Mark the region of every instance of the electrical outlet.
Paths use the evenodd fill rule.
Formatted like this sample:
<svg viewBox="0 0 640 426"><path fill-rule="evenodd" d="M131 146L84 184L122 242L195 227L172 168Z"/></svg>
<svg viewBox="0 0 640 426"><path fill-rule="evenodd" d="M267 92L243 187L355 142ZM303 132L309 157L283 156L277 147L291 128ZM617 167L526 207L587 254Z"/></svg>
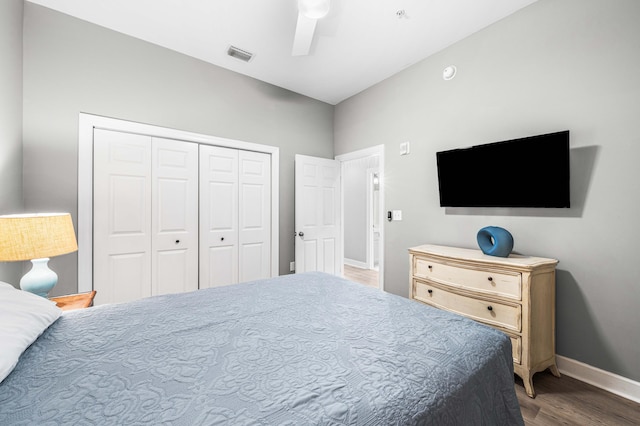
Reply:
<svg viewBox="0 0 640 426"><path fill-rule="evenodd" d="M293 262L290 262L290 272L295 272L295 261L291 261Z"/></svg>

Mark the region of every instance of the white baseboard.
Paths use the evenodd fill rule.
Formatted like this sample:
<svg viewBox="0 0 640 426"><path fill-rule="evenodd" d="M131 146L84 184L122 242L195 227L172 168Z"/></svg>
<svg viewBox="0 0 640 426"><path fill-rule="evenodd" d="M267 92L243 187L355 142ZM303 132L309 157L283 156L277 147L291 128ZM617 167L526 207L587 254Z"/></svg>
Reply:
<svg viewBox="0 0 640 426"><path fill-rule="evenodd" d="M630 400L640 403L640 383L624 377L611 373L572 359L556 355L557 366L561 373L597 387Z"/></svg>
<svg viewBox="0 0 640 426"><path fill-rule="evenodd" d="M366 262L359 261L351 259L345 258L344 259L344 264L362 269L368 269L368 266Z"/></svg>

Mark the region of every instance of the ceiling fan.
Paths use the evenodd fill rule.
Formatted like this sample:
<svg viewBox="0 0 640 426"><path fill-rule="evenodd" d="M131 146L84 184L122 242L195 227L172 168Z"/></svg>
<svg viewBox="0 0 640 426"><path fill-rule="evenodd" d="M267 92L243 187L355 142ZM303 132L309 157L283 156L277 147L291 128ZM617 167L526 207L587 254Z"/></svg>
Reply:
<svg viewBox="0 0 640 426"><path fill-rule="evenodd" d="M292 56L301 56L308 55L311 47L316 26L318 20L324 17L328 14L330 7L330 0L298 0L298 16L292 51Z"/></svg>

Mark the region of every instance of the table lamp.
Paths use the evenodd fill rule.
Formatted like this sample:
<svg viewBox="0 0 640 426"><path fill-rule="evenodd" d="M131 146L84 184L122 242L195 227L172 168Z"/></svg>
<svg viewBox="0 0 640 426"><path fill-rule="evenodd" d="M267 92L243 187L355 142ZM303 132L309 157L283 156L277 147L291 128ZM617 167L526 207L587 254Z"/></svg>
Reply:
<svg viewBox="0 0 640 426"><path fill-rule="evenodd" d="M46 298L49 292L57 283L58 275L47 266L50 257L75 252L78 248L70 213L39 213L37 214L21 214L0 216L0 261L18 261L31 260L33 265L31 270L23 276L20 282L21 289Z"/></svg>

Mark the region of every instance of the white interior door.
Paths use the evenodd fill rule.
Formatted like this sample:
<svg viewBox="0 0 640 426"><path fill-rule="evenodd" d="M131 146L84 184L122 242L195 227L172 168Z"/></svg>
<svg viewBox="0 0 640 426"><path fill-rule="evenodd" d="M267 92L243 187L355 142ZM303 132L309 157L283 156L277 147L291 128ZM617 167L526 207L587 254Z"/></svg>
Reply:
<svg viewBox="0 0 640 426"><path fill-rule="evenodd" d="M200 277L199 283L201 288L206 288L238 283L238 159L239 151L235 149L201 145L200 150L200 257L199 269Z"/></svg>
<svg viewBox="0 0 640 426"><path fill-rule="evenodd" d="M340 206L341 201L340 188L340 163L335 160L299 155L295 155L295 228L296 232L295 247L295 257L296 273L312 271L320 271L338 275L342 273L341 213Z"/></svg>
<svg viewBox="0 0 640 426"><path fill-rule="evenodd" d="M238 253L239 261L238 267L239 281L244 282L264 278L269 278L271 274L271 160L270 154L246 151L239 151L238 159L239 193Z"/></svg>
<svg viewBox="0 0 640 426"><path fill-rule="evenodd" d="M153 138L152 143L152 273L151 279L153 295L191 291L198 289L198 144L168 139Z"/></svg>
<svg viewBox="0 0 640 426"><path fill-rule="evenodd" d="M98 304L130 301L151 295L151 137L96 129L94 135L94 215L93 219L94 235L93 284L97 292L94 303Z"/></svg>

